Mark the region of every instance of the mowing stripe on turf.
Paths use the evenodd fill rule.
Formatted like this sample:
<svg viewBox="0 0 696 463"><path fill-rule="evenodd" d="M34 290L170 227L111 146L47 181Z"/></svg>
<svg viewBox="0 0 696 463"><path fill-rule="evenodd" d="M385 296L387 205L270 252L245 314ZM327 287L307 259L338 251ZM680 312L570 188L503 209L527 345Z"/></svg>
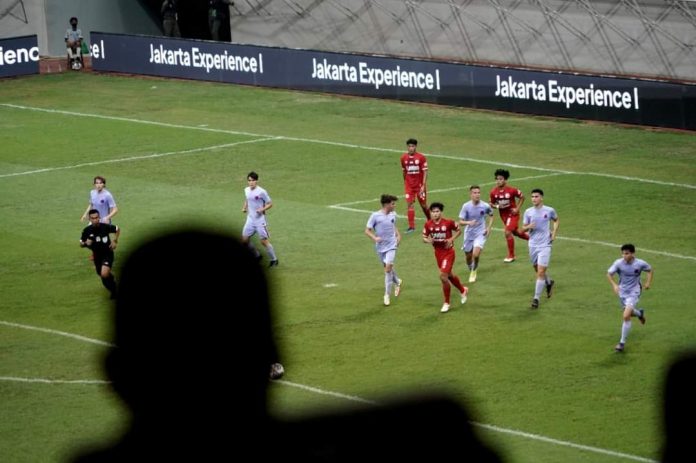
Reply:
<svg viewBox="0 0 696 463"><path fill-rule="evenodd" d="M173 128L205 131L219 133L257 137L267 140L284 140L344 147L384 152L403 153L403 150L392 149L329 141L324 140L262 134L240 131L168 123L115 116L111 116L54 109L41 108L5 103L0 103L0 106L14 109L34 111L81 117L102 119L133 123L144 124ZM584 175L601 177L668 186L672 186L690 189L696 189L696 185L661 181L657 180L595 172L583 172L544 168L519 164L509 163L465 157L461 157L431 153L423 153L430 157L463 161L492 165L541 171L561 174Z"/></svg>

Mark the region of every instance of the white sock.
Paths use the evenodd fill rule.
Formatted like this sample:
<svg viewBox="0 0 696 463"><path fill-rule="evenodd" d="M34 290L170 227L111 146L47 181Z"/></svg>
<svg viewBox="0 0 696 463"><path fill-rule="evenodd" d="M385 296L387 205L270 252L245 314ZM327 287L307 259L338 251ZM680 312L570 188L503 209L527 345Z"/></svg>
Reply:
<svg viewBox="0 0 696 463"><path fill-rule="evenodd" d="M632 324L633 323L629 320L630 321L624 321L622 325L621 335L621 339L620 341L621 343L625 343L628 335L630 331Z"/></svg>
<svg viewBox="0 0 696 463"><path fill-rule="evenodd" d="M534 299L540 299L541 294L544 289L546 284L544 280L538 280L540 279L536 280Z"/></svg>
<svg viewBox="0 0 696 463"><path fill-rule="evenodd" d="M389 271L391 272L385 272L385 294L388 295L390 294L392 285L393 277L393 271Z"/></svg>

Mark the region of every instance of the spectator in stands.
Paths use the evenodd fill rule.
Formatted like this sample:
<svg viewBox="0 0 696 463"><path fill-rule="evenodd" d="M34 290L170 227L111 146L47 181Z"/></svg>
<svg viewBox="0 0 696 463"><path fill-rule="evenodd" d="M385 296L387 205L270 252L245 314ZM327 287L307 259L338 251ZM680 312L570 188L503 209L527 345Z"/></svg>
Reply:
<svg viewBox="0 0 696 463"><path fill-rule="evenodd" d="M229 6L233 6L234 2L230 0L209 0L208 3L209 6L208 13L209 28L212 40L219 41L221 36L221 28L223 24L229 17Z"/></svg>
<svg viewBox="0 0 696 463"><path fill-rule="evenodd" d="M163 30L164 35L168 37L181 37L178 21L177 0L164 0L161 7Z"/></svg>
<svg viewBox="0 0 696 463"><path fill-rule="evenodd" d="M83 67L82 44L83 38L82 31L77 28L78 22L77 17L71 17L69 22L71 27L67 29L65 36L66 47L67 49L68 67L74 70L78 70Z"/></svg>

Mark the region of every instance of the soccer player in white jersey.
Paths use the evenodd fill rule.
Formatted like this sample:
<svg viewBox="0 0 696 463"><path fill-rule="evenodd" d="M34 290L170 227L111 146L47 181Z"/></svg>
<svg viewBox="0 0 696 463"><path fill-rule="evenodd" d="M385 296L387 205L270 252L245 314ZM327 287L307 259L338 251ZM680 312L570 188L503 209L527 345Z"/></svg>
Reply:
<svg viewBox="0 0 696 463"><path fill-rule="evenodd" d="M647 290L651 285L653 277L653 269L648 263L641 259L635 257L635 248L633 244L624 244L621 248L622 258L615 260L608 270L607 277L613 289L614 293L618 295L623 312L623 319L620 342L614 347L617 352L623 352L627 337L632 326L631 317L636 316L643 325L646 321L643 309L636 308L643 288ZM643 272L647 273L645 284L641 285L641 276ZM614 278L614 274L618 274L618 284Z"/></svg>
<svg viewBox="0 0 696 463"><path fill-rule="evenodd" d="M385 290L383 302L385 306L390 306L390 297L392 286L394 289L394 297L398 297L401 290L402 281L397 275L394 265L396 256L396 252L400 242L401 236L396 226L396 215L395 210L397 197L389 194L383 194L380 199L381 209L372 213L366 224L365 233L375 244L375 250L380 261L384 268L384 278Z"/></svg>
<svg viewBox="0 0 696 463"><path fill-rule="evenodd" d="M554 284L547 271L550 261L552 244L555 239L559 225L559 218L554 208L544 205L544 192L540 189L534 189L531 193L531 201L533 206L527 209L524 214L522 230L529 232L529 251L530 259L536 274L536 280L534 296L531 305L532 310L538 308L542 290L546 289L547 298L551 297Z"/></svg>
<svg viewBox="0 0 696 463"><path fill-rule="evenodd" d="M459 214L459 221L461 225L465 225L463 242L462 247L465 253L467 265L470 270L469 282L475 282L477 277L477 271L480 255L490 232L493 220L493 211L490 205L484 201L480 201L481 191L479 185L472 185L470 188L470 201L464 203Z"/></svg>
<svg viewBox="0 0 696 463"><path fill-rule="evenodd" d="M270 235L267 227L266 216L266 211L273 206L272 200L266 190L258 185L258 174L252 171L247 176L248 186L244 189L245 199L241 212L247 213L247 217L242 234L242 242L248 246L253 251L257 258L261 258L261 254L253 245L250 240L253 235L258 234L260 242L265 248L270 260L269 267L273 267L278 265L278 259L271 244L269 239Z"/></svg>

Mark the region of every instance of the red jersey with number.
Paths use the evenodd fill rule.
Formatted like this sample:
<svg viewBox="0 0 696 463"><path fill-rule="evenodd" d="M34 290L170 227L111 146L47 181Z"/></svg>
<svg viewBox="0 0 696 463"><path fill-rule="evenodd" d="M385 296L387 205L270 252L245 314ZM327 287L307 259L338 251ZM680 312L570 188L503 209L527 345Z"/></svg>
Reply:
<svg viewBox="0 0 696 463"><path fill-rule="evenodd" d="M523 197L522 191L516 188L508 186L501 188L496 187L490 191L490 206L497 205L499 211L501 216L505 216L509 214L511 208L517 208L516 199L519 199Z"/></svg>
<svg viewBox="0 0 696 463"><path fill-rule="evenodd" d="M404 177L405 187L411 189L419 189L424 182L425 173L428 169L426 157L423 154L416 152L412 156L405 152L401 157L401 164Z"/></svg>
<svg viewBox="0 0 696 463"><path fill-rule="evenodd" d="M433 242L432 244L435 249L446 249L446 240L452 238L453 232L459 230L459 224L455 221L443 218L437 224L433 220L429 220L424 224L423 234L425 237L429 236L433 238Z"/></svg>

